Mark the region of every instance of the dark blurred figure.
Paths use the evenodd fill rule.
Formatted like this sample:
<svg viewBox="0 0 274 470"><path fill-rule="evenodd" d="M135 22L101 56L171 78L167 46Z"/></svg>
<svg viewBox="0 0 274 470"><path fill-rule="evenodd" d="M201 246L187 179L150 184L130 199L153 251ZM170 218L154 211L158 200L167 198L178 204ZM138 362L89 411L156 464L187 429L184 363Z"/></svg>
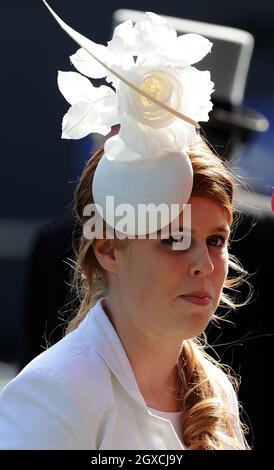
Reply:
<svg viewBox="0 0 274 470"><path fill-rule="evenodd" d="M59 340L64 334L65 325L64 321L73 313L73 301L69 296L71 280L71 261L74 257L72 238L75 227L73 222L69 221L54 221L44 226L38 234L34 243L28 266L28 273L26 281L25 298L23 313L23 327L24 342L19 359L19 368L21 369L31 360L45 349L49 344L53 344Z"/></svg>

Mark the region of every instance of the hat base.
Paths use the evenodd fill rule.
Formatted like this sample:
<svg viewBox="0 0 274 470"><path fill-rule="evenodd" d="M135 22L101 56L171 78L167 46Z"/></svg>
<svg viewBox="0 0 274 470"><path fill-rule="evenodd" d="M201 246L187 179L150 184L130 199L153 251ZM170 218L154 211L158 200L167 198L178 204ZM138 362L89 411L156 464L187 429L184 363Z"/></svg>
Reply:
<svg viewBox="0 0 274 470"><path fill-rule="evenodd" d="M136 160L132 162L125 162L117 160L110 160L105 153L99 162L94 175L92 192L95 204L101 208L101 212L106 223L120 233L132 236L140 236L157 232L165 227L176 218L188 201L191 194L193 183L193 171L190 159L185 152L160 155L154 158Z"/></svg>

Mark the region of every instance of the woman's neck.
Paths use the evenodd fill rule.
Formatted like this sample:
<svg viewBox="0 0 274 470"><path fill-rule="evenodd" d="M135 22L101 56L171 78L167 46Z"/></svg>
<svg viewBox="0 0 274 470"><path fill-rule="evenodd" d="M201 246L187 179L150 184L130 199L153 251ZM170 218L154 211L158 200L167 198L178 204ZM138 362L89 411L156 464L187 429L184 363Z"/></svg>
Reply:
<svg viewBox="0 0 274 470"><path fill-rule="evenodd" d="M160 347L156 344L147 341L145 336L139 335L139 331L132 329L132 325L128 324L124 321L120 321L120 316L114 313L114 316L107 297L102 300L102 305L119 336L131 365L132 369L134 375L140 391L147 405L152 408L166 412L175 412L180 410L180 404L177 395L177 384L178 378L177 367L177 360L181 344L178 344L176 349L175 341L170 345Z"/></svg>

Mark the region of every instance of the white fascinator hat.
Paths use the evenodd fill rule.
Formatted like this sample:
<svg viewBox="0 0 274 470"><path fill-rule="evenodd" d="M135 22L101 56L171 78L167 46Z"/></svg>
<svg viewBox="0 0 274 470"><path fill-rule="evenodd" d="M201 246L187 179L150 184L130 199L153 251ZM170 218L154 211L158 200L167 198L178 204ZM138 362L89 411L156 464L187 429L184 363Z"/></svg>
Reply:
<svg viewBox="0 0 274 470"><path fill-rule="evenodd" d="M58 87L71 106L63 118L62 137L66 139L80 139L92 133L99 133L107 137L113 125L120 124L119 134L107 138L104 145L104 153L96 168L91 189L94 201L102 218L110 227L117 228L117 217L121 218L123 211L127 210L127 223L122 227L119 223L119 231L129 236L140 236L155 232L167 227L178 214L171 209L176 204L182 211L191 194L193 183L193 170L188 154L189 147L199 138L199 121L208 121L208 114L212 108L211 95L214 86L209 71L199 71L193 66L211 51L212 42L198 34L185 34L178 37L175 29L162 17L150 12L146 13L142 19L134 24L129 19L117 26L107 46L98 44L88 39L64 23L44 0L42 0L58 23L81 47L69 58L78 72L58 72ZM106 85L95 87L87 77L106 80ZM164 205L169 210L161 211L161 217L155 216L160 205ZM107 209L111 199L112 210ZM144 214L149 214L149 224Z"/></svg>

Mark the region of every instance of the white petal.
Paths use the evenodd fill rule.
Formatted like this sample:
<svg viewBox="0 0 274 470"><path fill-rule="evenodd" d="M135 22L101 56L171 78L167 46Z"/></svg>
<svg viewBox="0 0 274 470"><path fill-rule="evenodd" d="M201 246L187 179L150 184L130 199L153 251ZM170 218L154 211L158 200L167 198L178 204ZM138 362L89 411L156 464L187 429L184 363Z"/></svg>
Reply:
<svg viewBox="0 0 274 470"><path fill-rule="evenodd" d="M96 60L84 49L80 48L74 55L70 56L70 60L78 71L87 76L96 79L103 78L108 74L108 70L103 66ZM105 64L112 60L111 58L111 54L108 52L106 47L101 45L96 45L97 47L95 53Z"/></svg>
<svg viewBox="0 0 274 470"><path fill-rule="evenodd" d="M79 139L93 132L98 133L105 135L109 133L111 129L104 124L101 120L96 111L91 103L84 102L80 102L72 106L66 114L63 119L63 123L62 130L63 128L62 138L71 139Z"/></svg>
<svg viewBox="0 0 274 470"><path fill-rule="evenodd" d="M135 66L135 62L133 56L126 55L122 56L119 55L115 56L113 54L113 60L110 64L110 68L113 72L114 71L123 77L124 77L128 70ZM121 81L115 74L110 71L107 76L105 80L109 83L113 83L112 84L116 90Z"/></svg>
<svg viewBox="0 0 274 470"><path fill-rule="evenodd" d="M183 98L181 103L182 107L180 111L184 113L196 121L208 121L208 113L212 110L211 94L213 90L214 83L210 80L210 71L200 71L193 67L190 67L183 70L182 72L178 74L183 84Z"/></svg>
<svg viewBox="0 0 274 470"><path fill-rule="evenodd" d="M71 61L77 70L83 74L94 79L98 79L106 77L107 82L114 84L115 88L117 87L120 80L105 67L101 65L87 52L81 47L76 53L70 57ZM129 55L115 55L114 53L103 46L99 46L105 49L100 53L101 59L113 70L119 72L117 73L122 73L124 69L128 69L135 64L133 57Z"/></svg>
<svg viewBox="0 0 274 470"><path fill-rule="evenodd" d="M180 152L186 150L196 139L196 130L193 126L178 118L173 121L170 125L159 129L155 129L136 122L129 116L124 116L121 121L121 125L119 135L127 147L146 158L154 158L156 157L164 152L169 152L176 151Z"/></svg>
<svg viewBox="0 0 274 470"><path fill-rule="evenodd" d="M115 92L108 86L103 85L99 87L94 87L94 90L96 90L96 95L93 102L95 108L98 115L107 127L110 127L114 125L119 124L120 118L118 111L118 98Z"/></svg>
<svg viewBox="0 0 274 470"><path fill-rule="evenodd" d="M66 72L58 71L58 85L61 92L67 101L72 105L77 103L81 101L90 101L93 86L89 80L76 72Z"/></svg>
<svg viewBox="0 0 274 470"><path fill-rule="evenodd" d="M165 35L167 37L168 35L171 39L177 36L177 32L176 31L170 23L164 18L163 17L152 12L146 12L146 21L151 23L153 30Z"/></svg>
<svg viewBox="0 0 274 470"><path fill-rule="evenodd" d="M186 150L195 142L197 138L196 129L190 124L180 119L175 119L170 125L166 127L165 132L165 144L168 148L172 149L173 148L182 151Z"/></svg>
<svg viewBox="0 0 274 470"><path fill-rule="evenodd" d="M161 50L164 44L174 41L176 39L177 35L176 31L165 19L158 15L150 12L146 12L145 19L136 23L134 28L135 34L133 47L134 47L136 55L142 54L144 55Z"/></svg>
<svg viewBox="0 0 274 470"><path fill-rule="evenodd" d="M104 148L105 154L107 159L119 161L124 162L138 161L144 159L141 155L135 152L130 148L126 146L124 141L121 139L120 135L116 135L107 139L105 143Z"/></svg>
<svg viewBox="0 0 274 470"><path fill-rule="evenodd" d="M124 115L121 121L121 125L119 135L125 143L127 147L131 149L138 154L142 155L143 158L151 158L155 157L160 153L161 149L161 133L154 132L154 130L146 126L143 126L137 122L128 115Z"/></svg>
<svg viewBox="0 0 274 470"><path fill-rule="evenodd" d="M120 117L118 111L118 99L116 94L108 87L104 87L109 90L105 96L101 100L96 102L96 107L98 114L102 120L106 125L106 126L111 127L115 125L120 123Z"/></svg>
<svg viewBox="0 0 274 470"><path fill-rule="evenodd" d="M201 60L210 52L213 45L209 40L202 36L197 34L184 34L177 38L174 50L174 57L179 56L186 60L189 64L193 64L198 62Z"/></svg>
<svg viewBox="0 0 274 470"><path fill-rule="evenodd" d="M120 56L128 55L132 55L132 46L134 43L134 39L136 34L134 30L132 20L127 20L115 27L112 40L108 42L108 47L107 45L108 50L115 54L122 55Z"/></svg>

